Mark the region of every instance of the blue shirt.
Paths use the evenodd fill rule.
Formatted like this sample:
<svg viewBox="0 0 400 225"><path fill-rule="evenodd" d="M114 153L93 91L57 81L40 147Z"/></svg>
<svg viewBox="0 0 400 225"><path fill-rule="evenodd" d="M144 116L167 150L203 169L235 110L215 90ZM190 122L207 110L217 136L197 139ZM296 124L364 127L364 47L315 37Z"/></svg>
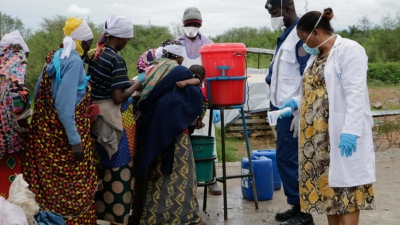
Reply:
<svg viewBox="0 0 400 225"><path fill-rule="evenodd" d="M308 60L310 56L308 53L307 55L302 57L298 55L298 50L303 44L303 43L300 39L299 41L295 47L296 57L300 67L299 75L302 76ZM281 46L291 32L297 24L299 20L299 18L297 18L295 22L278 37L277 41L277 45L275 53L276 56L276 54L279 50ZM271 80L274 63L274 60L270 65L268 74L265 79L267 84L269 85L271 84Z"/></svg>
<svg viewBox="0 0 400 225"><path fill-rule="evenodd" d="M45 70L52 79L51 87L52 91L52 95L59 118L65 129L68 137L69 143L72 145L76 145L82 142L76 127L75 118L75 107L85 95L87 91L85 87L83 90L78 90L79 86L85 83L86 77L86 73L84 69L82 60L79 54L74 50L72 50L70 56L67 58L61 59L61 69L60 67L62 81L60 84L56 78L56 71L52 60ZM42 74L38 80L35 90L34 99L36 100L41 81L42 81Z"/></svg>

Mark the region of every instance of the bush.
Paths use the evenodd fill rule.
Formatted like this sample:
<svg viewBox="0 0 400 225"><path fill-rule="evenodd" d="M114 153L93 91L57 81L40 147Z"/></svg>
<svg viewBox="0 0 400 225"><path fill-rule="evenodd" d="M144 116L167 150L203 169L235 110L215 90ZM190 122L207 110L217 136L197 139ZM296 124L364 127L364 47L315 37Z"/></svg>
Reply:
<svg viewBox="0 0 400 225"><path fill-rule="evenodd" d="M379 80L387 84L396 84L400 82L400 63L390 62L386 63L369 63L368 76L368 80Z"/></svg>

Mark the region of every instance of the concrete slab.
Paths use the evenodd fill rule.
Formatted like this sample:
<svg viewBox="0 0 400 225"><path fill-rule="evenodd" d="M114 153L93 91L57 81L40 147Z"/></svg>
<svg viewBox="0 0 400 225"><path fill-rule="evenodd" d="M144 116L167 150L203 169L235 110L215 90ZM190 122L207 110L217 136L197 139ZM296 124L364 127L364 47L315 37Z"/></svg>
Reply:
<svg viewBox="0 0 400 225"><path fill-rule="evenodd" d="M230 179L227 184L228 204L228 220L224 222L223 199L222 195L216 196L208 194L207 208L205 212L202 212L203 221L210 225L226 224L233 225L241 225L250 224L254 225L263 224L280 224L274 219L276 212L285 210L290 207L286 202L286 198L284 195L283 189L275 191L272 200L259 202L259 209L255 211L255 206L253 201L248 201L242 197L240 183L241 179ZM400 224L400 176L395 174L400 170L400 149L394 149L389 151L377 153L376 167L377 181L374 185L376 210L370 211L362 211L361 214L360 224L367 225L396 225ZM227 163L227 171L228 175L240 174L240 161L233 163ZM313 214L315 225L329 224L328 223L325 215ZM198 187L198 199L201 210L203 205L203 197L204 187ZM217 164L217 174L222 175L222 164ZM222 190L222 184L218 183L219 186Z"/></svg>
<svg viewBox="0 0 400 225"><path fill-rule="evenodd" d="M215 196L208 194L207 208L205 212L202 211L202 220L209 225L246 225L248 224L255 225L272 224L277 225L280 223L274 220L276 212L285 210L289 208L286 202L286 198L284 195L283 189L275 191L272 200L259 202L259 209L255 211L255 206L253 201L248 201L242 197L240 183L241 179L230 179L227 184L228 204L228 220L224 222L223 207L223 195ZM374 185L376 210L370 211L362 211L361 214L360 224L365 225L400 225L400 176L398 175L400 170L400 149L392 149L384 152L378 152L376 156L376 167L377 181ZM227 171L228 175L240 174L240 161L233 163L227 163ZM313 214L315 224L318 225L328 224L327 220L325 215ZM201 211L203 206L203 199L204 187L199 187L197 192ZM217 174L222 175L222 166L219 162L217 165ZM109 222L102 221L98 221L98 224L105 225L109 225ZM222 188L222 183L217 184Z"/></svg>

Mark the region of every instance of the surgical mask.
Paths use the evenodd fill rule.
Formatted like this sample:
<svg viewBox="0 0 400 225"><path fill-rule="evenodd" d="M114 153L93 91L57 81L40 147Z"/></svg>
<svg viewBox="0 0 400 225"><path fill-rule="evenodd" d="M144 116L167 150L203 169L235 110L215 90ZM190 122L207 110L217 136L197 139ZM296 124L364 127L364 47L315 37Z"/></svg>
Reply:
<svg viewBox="0 0 400 225"><path fill-rule="evenodd" d="M199 28L195 27L183 27L184 31L187 36L187 37L192 38L196 37L199 31Z"/></svg>
<svg viewBox="0 0 400 225"><path fill-rule="evenodd" d="M271 25L275 30L279 29L284 26L284 17L282 16L278 17L275 17L271 18Z"/></svg>
<svg viewBox="0 0 400 225"><path fill-rule="evenodd" d="M311 37L312 31L308 36L305 42L303 43L303 47L306 52L311 55L318 55L320 54L319 47L326 43L328 41L336 35L333 35L329 38L316 47L312 48L311 48L306 44L310 37ZM322 17L322 13L321 15L317 21L313 29L314 30L316 28L320 21Z"/></svg>
<svg viewBox="0 0 400 225"><path fill-rule="evenodd" d="M310 48L306 43L311 35L311 32L307 39L305 43L303 45L304 50L309 54L312 55L318 55L320 54L319 47L321 46L331 39L336 36L335 34L330 37L316 47L314 48Z"/></svg>
<svg viewBox="0 0 400 225"><path fill-rule="evenodd" d="M275 17L271 18L271 25L275 30L279 29L284 26L284 18L282 14L282 2L283 4L282 0L281 1L281 6L280 4L281 10L281 16L279 17Z"/></svg>

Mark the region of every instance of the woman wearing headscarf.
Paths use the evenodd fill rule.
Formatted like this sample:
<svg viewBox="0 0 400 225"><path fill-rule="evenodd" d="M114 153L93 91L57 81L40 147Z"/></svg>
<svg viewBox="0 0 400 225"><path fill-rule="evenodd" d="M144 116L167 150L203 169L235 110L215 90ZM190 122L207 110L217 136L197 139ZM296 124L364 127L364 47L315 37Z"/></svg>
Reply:
<svg viewBox="0 0 400 225"><path fill-rule="evenodd" d="M92 127L92 133L96 138L95 147L100 157L99 178L99 189L96 195L96 210L98 219L105 220L113 223L124 224L128 223L133 193L133 157L135 146L135 124L132 104L128 99L137 88L137 84L141 85L138 80L134 86L130 81L125 61L117 52L122 50L133 36L133 24L129 19L123 16L116 16L112 15L106 20L104 28L105 32L98 43L94 58L90 61L88 73L91 77L90 82L93 88L92 97L93 104L97 105L101 112L96 117Z"/></svg>
<svg viewBox="0 0 400 225"><path fill-rule="evenodd" d="M0 195L7 199L10 186L16 174L22 173L20 155L20 151L24 142L24 137L26 136L29 127L28 120L32 114L30 104L29 89L25 83L26 76L27 56L29 49L18 30L5 34L0 41L0 110L1 114L0 119Z"/></svg>
<svg viewBox="0 0 400 225"><path fill-rule="evenodd" d="M31 187L32 192L36 194L36 200L42 209L60 214L68 224L96 224L94 197L97 187L97 178L91 148L90 127L88 113L88 108L90 101L90 89L87 85L87 78L83 63L83 59L90 47L93 37L93 33L85 20L71 17L65 22L63 30L66 36L63 40L63 47L53 54L49 54L41 75L36 86L34 111L28 140L24 147L24 175Z"/></svg>
<svg viewBox="0 0 400 225"><path fill-rule="evenodd" d="M138 103L137 125L138 147L135 157L136 178L133 219L133 224L202 224L196 194L197 187L194 160L187 129L192 122L202 111L202 94L197 86L187 86L183 88L177 87L176 82L193 78L193 74L185 67L180 65L183 60L183 48L179 41L168 40L162 43L162 47L158 48L155 55L158 59L153 61L147 70L140 99Z"/></svg>
<svg viewBox="0 0 400 225"><path fill-rule="evenodd" d="M153 48L148 50L143 53L142 54L139 59L137 63L137 70L139 74L140 74L146 71L144 70L149 67L151 62L155 60L156 58L155 53L157 49L158 48Z"/></svg>

